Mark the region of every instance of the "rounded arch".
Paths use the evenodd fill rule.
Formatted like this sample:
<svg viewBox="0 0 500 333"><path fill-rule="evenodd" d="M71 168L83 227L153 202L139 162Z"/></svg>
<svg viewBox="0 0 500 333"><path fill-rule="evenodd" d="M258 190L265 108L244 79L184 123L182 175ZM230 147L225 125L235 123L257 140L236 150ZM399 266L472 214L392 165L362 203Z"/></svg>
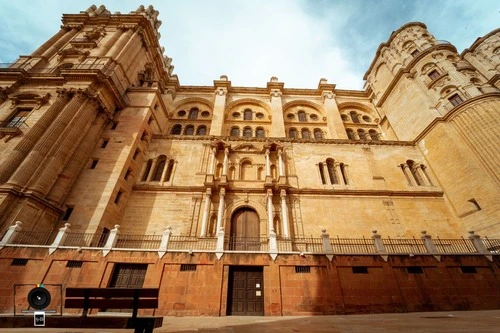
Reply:
<svg viewBox="0 0 500 333"><path fill-rule="evenodd" d="M446 85L441 89L440 94L441 97L444 97L450 94L455 91L457 91L457 87L454 85Z"/></svg>
<svg viewBox="0 0 500 333"><path fill-rule="evenodd" d="M243 98L231 102L226 105L226 112L229 112L235 108L244 104L246 109L247 108L251 109L252 104L262 108L271 116L272 112L270 105L261 100L253 98Z"/></svg>
<svg viewBox="0 0 500 333"><path fill-rule="evenodd" d="M268 222L267 216L267 212L266 207L259 202L257 198L249 198L248 202L246 199L240 199L233 201L227 205L224 213L223 224L224 229L226 234L229 234L231 230L231 220L234 213L241 209L246 208L254 210L257 214L259 218L260 222L260 230L261 234L268 234L267 222Z"/></svg>
<svg viewBox="0 0 500 333"><path fill-rule="evenodd" d="M283 105L283 111L285 112L289 109L293 107L307 106L314 109L321 114L322 114L322 108L320 105L310 101L299 99L301 100L296 100L288 102Z"/></svg>
<svg viewBox="0 0 500 333"><path fill-rule="evenodd" d="M345 103L340 103L338 106L340 112L344 112L349 111L352 109L358 111L359 111L370 114L375 112L370 107L364 104L355 102L343 102Z"/></svg>
<svg viewBox="0 0 500 333"><path fill-rule="evenodd" d="M187 97L175 103L174 104L174 110L185 109L186 109L186 105L188 110L192 107L195 107L194 103L195 104L200 104L211 110L213 110L214 105L213 102L207 99L199 97ZM193 104L191 107L189 104Z"/></svg>

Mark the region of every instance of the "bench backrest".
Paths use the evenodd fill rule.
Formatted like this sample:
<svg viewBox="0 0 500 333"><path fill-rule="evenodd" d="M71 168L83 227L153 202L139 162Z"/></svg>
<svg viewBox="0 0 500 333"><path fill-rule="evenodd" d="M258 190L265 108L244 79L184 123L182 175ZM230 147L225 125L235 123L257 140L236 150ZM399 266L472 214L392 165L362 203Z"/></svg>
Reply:
<svg viewBox="0 0 500 333"><path fill-rule="evenodd" d="M133 317L137 317L137 310L147 308L149 309L158 307L159 288L66 288L65 308L81 308L84 310L83 315L85 317L89 308L127 309L133 309Z"/></svg>

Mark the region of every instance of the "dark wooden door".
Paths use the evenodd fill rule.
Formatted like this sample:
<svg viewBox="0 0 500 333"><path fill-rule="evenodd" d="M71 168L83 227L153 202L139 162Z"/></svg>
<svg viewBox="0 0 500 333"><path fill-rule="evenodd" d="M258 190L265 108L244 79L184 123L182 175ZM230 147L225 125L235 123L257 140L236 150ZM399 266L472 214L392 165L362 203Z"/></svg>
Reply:
<svg viewBox="0 0 500 333"><path fill-rule="evenodd" d="M262 267L231 267L230 270L229 293L228 308L228 315L253 316L264 315L263 272Z"/></svg>
<svg viewBox="0 0 500 333"><path fill-rule="evenodd" d="M257 214L253 209L247 208L243 208L238 210L233 214L231 222L230 244L229 248L230 250L251 251L260 251L260 222Z"/></svg>

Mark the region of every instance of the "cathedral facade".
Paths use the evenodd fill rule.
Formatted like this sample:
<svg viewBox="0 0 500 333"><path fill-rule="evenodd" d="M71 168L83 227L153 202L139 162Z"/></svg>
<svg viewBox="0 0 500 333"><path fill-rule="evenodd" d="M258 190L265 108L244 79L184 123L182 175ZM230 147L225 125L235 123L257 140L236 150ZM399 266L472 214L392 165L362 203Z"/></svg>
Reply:
<svg viewBox="0 0 500 333"><path fill-rule="evenodd" d="M21 299L12 301L13 290L23 284L43 283L49 286L160 286L160 305L156 315L283 315L500 308L500 221L500 30L493 30L460 54L452 44L434 38L423 23L413 22L400 27L381 45L365 75L365 90L342 90L321 78L316 89L288 88L275 76L263 87L237 87L224 74L210 86L182 86L158 41L159 13L150 5L125 14L94 6L77 14L63 14L61 30L31 54L0 68L0 266L5 274L0 295L0 312L12 312L23 304Z"/></svg>

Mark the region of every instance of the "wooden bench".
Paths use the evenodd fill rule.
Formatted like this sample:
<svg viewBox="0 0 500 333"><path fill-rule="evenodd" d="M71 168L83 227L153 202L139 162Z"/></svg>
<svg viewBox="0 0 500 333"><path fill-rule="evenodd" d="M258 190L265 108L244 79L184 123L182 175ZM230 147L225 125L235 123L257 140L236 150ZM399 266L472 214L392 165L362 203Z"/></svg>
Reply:
<svg viewBox="0 0 500 333"><path fill-rule="evenodd" d="M64 308L78 308L83 309L82 317L73 317L73 324L62 316L60 324L64 325L63 321L67 322L64 327L69 327L92 328L135 328L134 333L152 333L154 328L162 327L163 317L137 317L138 309L154 309L158 307L159 288L66 288ZM92 308L107 309L133 309L132 317L92 316L88 318L88 310Z"/></svg>

